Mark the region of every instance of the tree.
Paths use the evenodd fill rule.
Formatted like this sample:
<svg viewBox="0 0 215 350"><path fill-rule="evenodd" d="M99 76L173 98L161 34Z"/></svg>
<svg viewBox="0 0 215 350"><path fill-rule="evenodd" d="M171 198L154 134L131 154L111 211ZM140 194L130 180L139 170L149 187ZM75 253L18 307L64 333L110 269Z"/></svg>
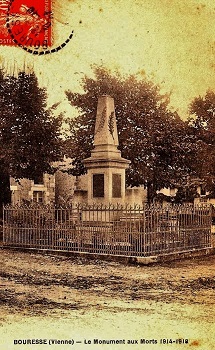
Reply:
<svg viewBox="0 0 215 350"><path fill-rule="evenodd" d="M61 148L60 131L62 120L61 116L55 118L47 108L46 101L46 93L45 89L39 88L37 79L34 73L19 72L18 77L10 76L5 76L1 71L0 82L0 89L1 93L0 100L0 145L1 149L0 156L0 168L4 169L5 175L17 178L26 178L33 179L45 172L53 172L51 163L59 158L61 154Z"/></svg>
<svg viewBox="0 0 215 350"><path fill-rule="evenodd" d="M9 122L10 118L13 114L13 108L14 106L12 102L14 98L14 94L16 84L15 83L16 79L13 77L5 76L2 70L0 72L0 112L1 110L0 117L0 150L1 148L0 155L0 204L6 203L10 202L10 192L9 169L10 146L7 142L7 131L9 127ZM2 206L0 205L0 216L2 216Z"/></svg>
<svg viewBox="0 0 215 350"><path fill-rule="evenodd" d="M119 138L119 147L122 152L122 156L132 161L131 165L127 173L127 185L134 186L145 185L148 190L148 201L152 201L156 193L156 191L164 187L172 186L184 176L184 172L189 172L190 168L185 156L186 146L191 156L190 138L186 137L186 130L188 126L180 119L177 113L173 113L168 110L168 104L169 100L167 95L161 95L158 86L147 80L138 80L135 76L131 76L124 78L119 74L114 75L108 70L102 67L94 67L94 78L84 77L82 82L84 93L74 93L70 91L66 91L67 97L71 104L77 108L79 112L78 117L69 120L71 135L66 142L67 155L73 158L73 174L79 175L85 171L82 161L85 158L90 156L90 152L93 147L93 138L97 101L99 96L103 94L108 94L114 97Z"/></svg>
<svg viewBox="0 0 215 350"><path fill-rule="evenodd" d="M189 124L192 129L195 136L199 145L198 154L195 161L195 166L196 172L199 178L204 180L207 189L215 194L215 93L211 91L207 91L205 96L203 97L200 96L195 98L192 102L190 106L190 112L191 116L189 120Z"/></svg>

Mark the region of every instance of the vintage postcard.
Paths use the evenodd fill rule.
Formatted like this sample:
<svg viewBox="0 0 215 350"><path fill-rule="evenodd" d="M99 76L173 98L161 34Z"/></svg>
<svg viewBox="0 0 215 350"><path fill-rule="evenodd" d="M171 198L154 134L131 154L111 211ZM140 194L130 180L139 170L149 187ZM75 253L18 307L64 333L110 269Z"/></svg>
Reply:
<svg viewBox="0 0 215 350"><path fill-rule="evenodd" d="M212 0L0 0L0 249L0 350L59 350L92 350L142 350L213 350L215 346L214 276L215 168L215 4Z"/></svg>

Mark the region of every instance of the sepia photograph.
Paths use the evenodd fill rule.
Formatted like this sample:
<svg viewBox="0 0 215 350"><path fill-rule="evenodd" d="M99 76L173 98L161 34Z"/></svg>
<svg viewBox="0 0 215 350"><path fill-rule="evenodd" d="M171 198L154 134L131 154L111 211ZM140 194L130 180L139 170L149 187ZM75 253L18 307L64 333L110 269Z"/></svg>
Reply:
<svg viewBox="0 0 215 350"><path fill-rule="evenodd" d="M215 4L213 0L0 0L0 264L0 350L43 350L47 349L102 350L214 350L215 346L215 84Z"/></svg>

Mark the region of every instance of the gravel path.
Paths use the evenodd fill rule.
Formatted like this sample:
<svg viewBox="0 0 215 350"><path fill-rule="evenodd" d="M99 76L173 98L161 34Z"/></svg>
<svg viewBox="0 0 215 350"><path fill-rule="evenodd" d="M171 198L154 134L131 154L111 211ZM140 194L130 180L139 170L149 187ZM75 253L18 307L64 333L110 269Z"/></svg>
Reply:
<svg viewBox="0 0 215 350"><path fill-rule="evenodd" d="M14 340L25 340L44 339L48 342L52 341L50 349L113 349L137 349L160 350L173 349L190 349L211 350L215 348L215 306L215 256L173 262L164 264L145 266L124 265L116 262L110 262L38 254L2 249L0 257L0 279L1 283L0 296L1 311L0 318L2 334L0 349L15 349L20 350L47 349L48 344L14 344ZM70 344L56 344L55 341L74 341L74 345ZM185 339L179 344L178 338ZM187 338L189 343L183 343Z"/></svg>

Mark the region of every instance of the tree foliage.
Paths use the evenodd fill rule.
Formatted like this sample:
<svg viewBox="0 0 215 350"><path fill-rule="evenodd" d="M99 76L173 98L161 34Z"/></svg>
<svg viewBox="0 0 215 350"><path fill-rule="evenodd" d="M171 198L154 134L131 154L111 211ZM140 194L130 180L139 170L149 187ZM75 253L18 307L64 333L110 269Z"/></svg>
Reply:
<svg viewBox="0 0 215 350"><path fill-rule="evenodd" d="M192 129L193 134L198 141L199 145L200 145L198 155L195 160L195 166L196 172L199 178L203 179L205 183L208 190L215 192L215 93L211 91L207 91L204 97L199 96L195 98L192 102L190 106L190 112L192 116L189 121L189 124Z"/></svg>
<svg viewBox="0 0 215 350"><path fill-rule="evenodd" d="M46 93L45 89L39 88L37 79L34 73L28 74L24 72L20 72L17 77L13 76L5 76L1 71L0 82L0 88L1 92L0 97L0 147L1 145L0 159L1 165L5 168L7 168L8 174L16 178L22 178L24 177L32 179L36 176L38 176L44 172L51 172L52 170L50 163L59 158L61 147L60 135L61 117L55 117L48 111L46 103Z"/></svg>
<svg viewBox="0 0 215 350"><path fill-rule="evenodd" d="M130 160L132 164L127 172L127 185L136 186L143 185L148 188L149 201L153 198L157 190L174 185L192 171L189 162L189 158L193 157L192 142L192 136L187 133L188 125L181 120L177 113L170 112L168 105L169 99L167 95L161 95L159 87L148 80L138 80L135 76L131 76L124 78L119 74L114 75L108 70L102 67L96 67L94 70L94 78L85 76L82 81L84 93L74 93L71 91L66 91L67 97L71 104L77 108L79 112L78 117L74 118L69 121L70 125L71 136L66 143L67 154L74 159L73 164L74 165L73 174L78 175L84 172L82 160L90 155L90 152L93 147L93 138L97 103L98 97L103 94L108 94L114 97L120 146L119 147L122 152L122 156Z"/></svg>

